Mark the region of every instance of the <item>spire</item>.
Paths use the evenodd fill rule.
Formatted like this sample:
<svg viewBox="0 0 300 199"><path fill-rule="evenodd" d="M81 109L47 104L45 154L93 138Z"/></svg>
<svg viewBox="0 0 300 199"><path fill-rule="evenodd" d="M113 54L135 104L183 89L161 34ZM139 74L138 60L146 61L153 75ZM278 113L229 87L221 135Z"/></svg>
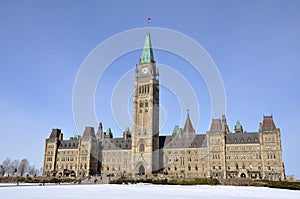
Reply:
<svg viewBox="0 0 300 199"><path fill-rule="evenodd" d="M143 50L142 55L139 62L141 64L155 63L153 53L151 42L150 35L151 34L147 33L146 36Z"/></svg>
<svg viewBox="0 0 300 199"><path fill-rule="evenodd" d="M195 128L194 130L192 123L190 119L189 112L189 110L187 110L187 117L183 130L184 133L191 133L195 132Z"/></svg>

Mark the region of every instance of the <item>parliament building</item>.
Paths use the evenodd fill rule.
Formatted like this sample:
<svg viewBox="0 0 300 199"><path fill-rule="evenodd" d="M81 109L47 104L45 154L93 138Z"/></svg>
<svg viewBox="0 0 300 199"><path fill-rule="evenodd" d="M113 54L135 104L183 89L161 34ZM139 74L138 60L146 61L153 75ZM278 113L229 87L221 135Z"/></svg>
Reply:
<svg viewBox="0 0 300 199"><path fill-rule="evenodd" d="M94 175L128 176L132 177L139 176L151 177L158 174L168 178L182 178L186 179L203 178L244 178L278 180L285 180L285 171L282 159L282 150L280 129L276 127L272 116L263 116L261 123L259 123L257 132L245 132L240 122L236 122L234 129L230 130L227 124L225 115L220 116L220 119L212 119L210 128L206 133L197 134L193 126L188 112L184 127L175 126L173 131L167 136L159 136L159 84L158 71L154 57L149 33L147 34L141 57L135 71L132 129L126 128L123 133L123 137L114 138L110 127L105 132L101 122L96 130L92 127L86 127L82 136L74 136L67 140L63 139L63 134L60 129L53 129L45 143L43 170L43 176L68 177L84 177Z"/></svg>

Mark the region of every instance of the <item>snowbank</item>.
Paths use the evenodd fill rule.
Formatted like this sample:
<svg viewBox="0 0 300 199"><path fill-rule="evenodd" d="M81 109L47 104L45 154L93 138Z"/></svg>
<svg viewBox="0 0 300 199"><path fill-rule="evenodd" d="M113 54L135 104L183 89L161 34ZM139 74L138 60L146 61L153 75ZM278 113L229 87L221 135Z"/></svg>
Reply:
<svg viewBox="0 0 300 199"><path fill-rule="evenodd" d="M20 198L25 199L32 199L36 198L41 199L51 199L56 198L69 199L103 198L108 199L112 198L133 199L163 198L165 199L190 198L221 198L227 199L241 198L252 199L280 198L300 198L300 191L296 191L279 189L274 189L263 187L248 187L226 186L211 186L207 185L191 186L169 185L151 185L147 184L127 185L111 185L107 184L105 185L57 185L35 186L24 186L4 187L0 187L0 194L1 198L10 199Z"/></svg>

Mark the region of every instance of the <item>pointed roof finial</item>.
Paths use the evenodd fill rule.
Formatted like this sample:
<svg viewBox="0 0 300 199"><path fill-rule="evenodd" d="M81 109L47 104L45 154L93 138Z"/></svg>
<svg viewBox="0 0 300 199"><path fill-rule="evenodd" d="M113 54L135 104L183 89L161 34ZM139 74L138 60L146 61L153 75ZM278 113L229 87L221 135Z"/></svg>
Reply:
<svg viewBox="0 0 300 199"><path fill-rule="evenodd" d="M146 36L143 50L142 55L139 62L141 64L155 63L152 47L150 36L149 32L148 34L147 32Z"/></svg>
<svg viewBox="0 0 300 199"><path fill-rule="evenodd" d="M189 105L187 105L187 115L189 115L189 110L190 112L189 108Z"/></svg>

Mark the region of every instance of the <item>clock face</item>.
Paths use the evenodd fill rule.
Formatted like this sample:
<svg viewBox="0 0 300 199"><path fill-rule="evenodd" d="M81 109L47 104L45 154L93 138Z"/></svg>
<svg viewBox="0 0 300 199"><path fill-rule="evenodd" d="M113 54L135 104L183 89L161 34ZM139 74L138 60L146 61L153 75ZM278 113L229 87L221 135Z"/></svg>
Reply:
<svg viewBox="0 0 300 199"><path fill-rule="evenodd" d="M144 68L142 68L142 74L147 74L148 72L148 68L146 67Z"/></svg>

